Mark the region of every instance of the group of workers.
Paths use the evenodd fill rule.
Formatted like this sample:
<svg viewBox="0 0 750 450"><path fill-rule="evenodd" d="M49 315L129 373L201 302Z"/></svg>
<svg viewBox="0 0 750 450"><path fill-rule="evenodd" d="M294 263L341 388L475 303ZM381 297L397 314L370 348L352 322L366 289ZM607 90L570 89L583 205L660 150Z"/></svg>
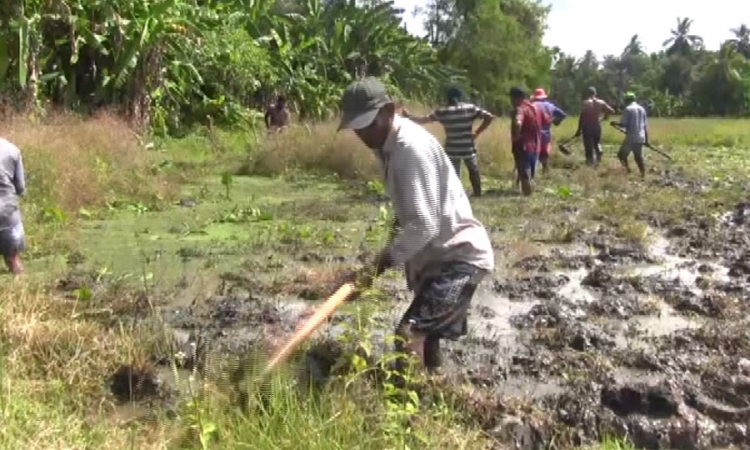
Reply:
<svg viewBox="0 0 750 450"><path fill-rule="evenodd" d="M520 184L523 195L530 195L537 166L541 164L543 172L547 172L552 140L552 125L557 126L567 117L566 113L550 101L544 89L539 87L530 98L521 88L512 88L509 94L514 110L511 122L511 146L517 175L516 184ZM478 197L482 194L480 173L477 158L476 138L486 130L494 118L493 114L472 103L463 102L460 90L452 88L447 91L447 105L436 109L429 115L422 117L412 116L405 108L401 114L419 124L439 122L445 130L445 151L460 178L461 160L466 164L474 195ZM582 103L581 112L575 138L582 136L586 163L591 166L597 166L601 160L601 122L615 112L608 103L597 97L596 88L590 87ZM642 156L642 148L648 141L645 109L636 103L634 94L628 92L625 96L626 107L620 121L611 124L625 131L626 136L618 156L624 167L629 171L627 159L632 151L641 174L645 177L645 168ZM481 125L474 131L473 122L482 119Z"/></svg>
<svg viewBox="0 0 750 450"><path fill-rule="evenodd" d="M467 333L467 312L478 285L494 268L494 252L486 229L474 216L470 202L460 180L461 161L466 163L475 197L482 194L475 141L490 125L494 116L483 108L463 101L459 89L450 89L447 96L448 104L425 117L415 117L405 110L398 115L394 101L388 96L384 85L375 78L367 78L351 83L344 92L341 101L342 118L338 130L352 130L366 146L370 148L382 165L386 190L392 202L395 217L392 234L382 251L351 277L359 289L365 289L388 268L402 267L406 269L407 286L414 292L414 298L397 327L397 348L405 353L414 353L427 370L435 370L441 366L440 342L444 339L456 340ZM551 146L551 127L565 120L566 114L549 101L544 89L537 89L531 99L521 88L512 88L509 93L515 111L511 119L512 150L523 194L529 195L537 163L547 170ZM9 270L16 275L24 272L19 256L25 244L18 198L25 193L25 179L21 153L17 147L6 140L0 138L0 251ZM648 144L645 110L635 102L635 96L628 92L621 120L613 123L626 133L618 156L627 169L628 154L633 151L641 176L645 174L641 147ZM590 88L584 101L576 136L583 136L587 163L595 166L601 158L601 113L606 117L615 110L596 96L596 89ZM276 130L288 125L289 117L283 97L278 97L275 104L267 109L265 118L267 126ZM419 123L440 122L446 130L445 146ZM473 131L473 122L481 118L482 124Z"/></svg>
<svg viewBox="0 0 750 450"><path fill-rule="evenodd" d="M475 140L490 124L494 115L476 105L461 101L460 90L448 90L448 104L423 117L412 116L407 110L397 115L395 103L387 96L385 86L374 77L352 82L343 93L341 104L342 118L338 130L350 129L372 150L382 166L386 190L393 204L394 230L384 248L358 272L350 278L360 290L369 288L377 277L390 268L404 267L408 286L414 293L413 299L396 328L396 350L403 354L415 355L423 368L433 372L441 366L440 342L445 339L456 340L467 333L467 313L478 285L494 268L494 253L486 228L474 216L470 202L460 180L460 165L463 160L468 167L474 194L480 197L481 189ZM509 93L514 109L511 125L512 149L523 193L531 194L531 182L538 162L546 169L550 153L551 127L563 121L566 114L549 101L544 89L537 89L531 99L521 88L512 88ZM575 137L582 135L588 163L595 166L601 158L601 113L606 118L614 109L597 97L595 89L590 88L585 101ZM634 151L642 177L645 173L641 149L648 141L645 110L636 103L632 92L625 96L627 105L619 122L612 122L627 134L618 156L627 169L627 154ZM429 131L417 124L440 122L445 127L446 139L444 148ZM401 358L395 368L397 374L407 360ZM474 131L472 124L480 118L483 123Z"/></svg>

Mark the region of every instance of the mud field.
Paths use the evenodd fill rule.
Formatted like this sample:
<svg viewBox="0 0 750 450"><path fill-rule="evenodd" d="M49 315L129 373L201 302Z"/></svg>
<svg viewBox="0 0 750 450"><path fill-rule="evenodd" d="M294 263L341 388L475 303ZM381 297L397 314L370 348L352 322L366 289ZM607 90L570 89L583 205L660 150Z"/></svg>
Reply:
<svg viewBox="0 0 750 450"><path fill-rule="evenodd" d="M505 448L563 448L589 444L610 437L625 437L641 448L750 448L750 345L748 289L750 285L750 205L738 204L735 209L717 217L694 217L687 211L678 223L650 218L646 245L629 244L617 238L606 221L577 232L570 243L545 245L542 252L503 265L479 287L470 316L470 334L461 341L444 344L445 367L436 385L451 393L465 411ZM174 299L162 308L162 316L184 357L182 368L202 367L206 354L233 355L277 346L295 329L308 299L321 299L332 292L335 280L309 280L303 274L285 283L295 289L276 290L272 275L280 271L303 273L306 267L345 268L357 264L356 259L317 252L300 252L294 260L279 264L271 263L224 274L213 295L195 300ZM393 306L381 307L376 319L375 347L380 353L385 349L384 336L390 333L410 298L402 279L393 276L378 283ZM341 310L315 335L316 342L328 342L343 331L352 314ZM311 350L306 365L322 380L332 361ZM154 394L160 384L155 381L143 388ZM169 356L155 355L157 363L165 364Z"/></svg>

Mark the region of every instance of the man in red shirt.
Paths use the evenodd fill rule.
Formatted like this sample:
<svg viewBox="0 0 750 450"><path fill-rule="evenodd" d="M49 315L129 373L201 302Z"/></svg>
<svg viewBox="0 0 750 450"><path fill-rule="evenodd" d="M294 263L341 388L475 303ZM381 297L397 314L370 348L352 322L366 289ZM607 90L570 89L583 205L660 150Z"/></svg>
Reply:
<svg viewBox="0 0 750 450"><path fill-rule="evenodd" d="M511 125L511 131L512 149L519 181L524 195L528 196L532 193L531 182L534 177L539 154L542 147L542 128L551 124L551 117L541 108L529 101L526 94L522 89L515 87L510 90L510 98L514 108L514 112Z"/></svg>

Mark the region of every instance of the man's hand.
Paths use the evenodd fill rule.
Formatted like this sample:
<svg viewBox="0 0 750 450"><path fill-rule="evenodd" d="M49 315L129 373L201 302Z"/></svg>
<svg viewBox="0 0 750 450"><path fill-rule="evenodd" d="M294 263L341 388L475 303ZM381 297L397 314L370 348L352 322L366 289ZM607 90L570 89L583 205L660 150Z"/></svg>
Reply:
<svg viewBox="0 0 750 450"><path fill-rule="evenodd" d="M378 254L372 261L364 265L361 269L348 271L342 274L338 279L338 283L353 283L356 289L354 293L350 296L348 300L356 300L362 292L371 288L376 278L392 265L387 252L383 251Z"/></svg>

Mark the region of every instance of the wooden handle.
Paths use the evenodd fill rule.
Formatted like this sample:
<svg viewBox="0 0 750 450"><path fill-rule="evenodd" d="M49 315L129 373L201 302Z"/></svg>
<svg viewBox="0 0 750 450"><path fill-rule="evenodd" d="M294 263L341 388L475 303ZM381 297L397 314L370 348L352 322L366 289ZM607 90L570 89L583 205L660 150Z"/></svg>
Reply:
<svg viewBox="0 0 750 450"><path fill-rule="evenodd" d="M288 341L274 356L267 365L264 374L267 374L290 356L294 349L307 339L317 327L335 311L337 307L347 299L355 290L355 286L351 282L343 285L321 305L313 315L304 324L304 326L297 330Z"/></svg>

